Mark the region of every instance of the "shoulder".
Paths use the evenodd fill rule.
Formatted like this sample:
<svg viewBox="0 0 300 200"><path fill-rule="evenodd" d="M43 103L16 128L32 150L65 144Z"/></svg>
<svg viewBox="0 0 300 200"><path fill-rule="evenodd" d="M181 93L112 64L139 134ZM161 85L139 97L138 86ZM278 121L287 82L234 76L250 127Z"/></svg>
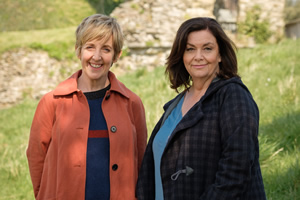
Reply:
<svg viewBox="0 0 300 200"><path fill-rule="evenodd" d="M43 104L50 105L54 103L55 99L54 94L54 90L51 91L43 95L39 102L39 104Z"/></svg>
<svg viewBox="0 0 300 200"><path fill-rule="evenodd" d="M210 94L214 94L216 93L220 95L231 96L235 96L244 95L248 96L252 98L252 96L249 90L245 84L244 84L240 78L234 77L226 80L222 79L214 83L212 83L209 89L208 93Z"/></svg>
<svg viewBox="0 0 300 200"><path fill-rule="evenodd" d="M217 101L217 104L221 106L227 106L228 108L237 107L235 106L251 107L257 109L258 109L255 101L252 95L247 87L242 81L240 78L239 78L233 77L235 78L227 79L228 80L221 79L218 81L214 83L212 83L208 91L208 94L204 95L206 96L204 101L209 102L213 101Z"/></svg>
<svg viewBox="0 0 300 200"><path fill-rule="evenodd" d="M252 95L249 90L246 86L240 79L239 81L235 81L229 82L222 87L220 89L217 94L219 100L218 105L220 105L223 109L228 111L241 117L243 116L241 115L247 116L254 115L252 116L258 117L258 107Z"/></svg>
<svg viewBox="0 0 300 200"><path fill-rule="evenodd" d="M230 82L223 87L222 90L223 91L224 91L226 97L230 97L234 100L238 100L245 99L252 100L254 101L251 93L245 84L240 80L241 81L236 81Z"/></svg>
<svg viewBox="0 0 300 200"><path fill-rule="evenodd" d="M47 116L52 116L56 107L56 100L53 94L53 91L51 91L42 96L42 97L39 102L36 109L36 115L43 116L43 118L47 118Z"/></svg>

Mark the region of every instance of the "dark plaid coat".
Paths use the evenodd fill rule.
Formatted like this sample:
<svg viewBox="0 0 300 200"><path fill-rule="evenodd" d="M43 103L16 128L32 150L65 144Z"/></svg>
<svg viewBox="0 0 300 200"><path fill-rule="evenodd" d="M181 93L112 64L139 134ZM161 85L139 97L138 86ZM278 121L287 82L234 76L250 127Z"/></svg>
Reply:
<svg viewBox="0 0 300 200"><path fill-rule="evenodd" d="M219 80L211 84L200 101L195 104L182 119L173 132L170 138L162 157L161 166L161 171L163 186L165 200L266 200L259 162L259 149L258 138L259 116L258 108L249 91L239 78L232 78L228 80ZM139 200L154 200L155 196L154 168L154 164L152 148L152 142L162 123L162 117L155 127L149 140L140 171L137 186L137 196ZM186 169L186 166L194 170L191 174L179 173L177 180L172 180L171 176L180 170ZM177 99L175 98L164 106L165 111Z"/></svg>

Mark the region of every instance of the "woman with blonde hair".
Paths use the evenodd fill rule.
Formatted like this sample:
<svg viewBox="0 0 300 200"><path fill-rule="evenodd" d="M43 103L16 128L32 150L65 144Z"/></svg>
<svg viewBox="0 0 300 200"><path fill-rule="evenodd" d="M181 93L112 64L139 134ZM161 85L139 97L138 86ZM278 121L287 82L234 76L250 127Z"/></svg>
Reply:
<svg viewBox="0 0 300 200"><path fill-rule="evenodd" d="M76 53L81 62L82 69L76 72L69 78L61 83L52 91L43 96L38 105L32 124L27 152L29 166L35 198L39 200L53 199L62 200L92 200L99 199L103 200L116 199L135 199L135 188L139 169L146 145L147 139L147 134L144 108L140 98L121 83L110 70L112 66L120 57L123 44L123 35L120 27L114 18L99 14L95 14L84 19L76 30Z"/></svg>

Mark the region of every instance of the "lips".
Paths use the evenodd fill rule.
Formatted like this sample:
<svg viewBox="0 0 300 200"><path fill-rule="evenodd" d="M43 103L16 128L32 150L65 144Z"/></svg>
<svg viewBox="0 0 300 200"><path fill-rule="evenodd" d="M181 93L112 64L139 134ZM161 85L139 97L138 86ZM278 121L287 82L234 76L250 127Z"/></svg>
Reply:
<svg viewBox="0 0 300 200"><path fill-rule="evenodd" d="M206 66L208 64L200 64L202 65L196 64L198 65L191 65L195 68L202 68Z"/></svg>
<svg viewBox="0 0 300 200"><path fill-rule="evenodd" d="M90 63L91 67L95 68L99 68L103 66L102 64L94 64Z"/></svg>

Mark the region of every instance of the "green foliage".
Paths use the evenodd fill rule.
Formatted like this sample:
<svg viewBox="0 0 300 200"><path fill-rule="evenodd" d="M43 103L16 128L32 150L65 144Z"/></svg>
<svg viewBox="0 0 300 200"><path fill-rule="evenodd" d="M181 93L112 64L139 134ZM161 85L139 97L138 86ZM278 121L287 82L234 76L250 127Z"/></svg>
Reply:
<svg viewBox="0 0 300 200"><path fill-rule="evenodd" d="M286 0L284 12L284 18L286 22L288 22L298 19L300 19L300 0Z"/></svg>
<svg viewBox="0 0 300 200"><path fill-rule="evenodd" d="M118 6L120 4L126 1L127 0L87 0L91 5L92 7L96 9L97 13L100 13L108 15L112 12L114 8Z"/></svg>
<svg viewBox="0 0 300 200"><path fill-rule="evenodd" d="M272 34L270 30L269 29L269 23L267 20L263 19L260 18L261 12L262 12L261 8L257 5L255 6L254 6L246 12L246 19L243 21L238 23L238 33L252 37L253 37L257 44L258 43L266 43Z"/></svg>

